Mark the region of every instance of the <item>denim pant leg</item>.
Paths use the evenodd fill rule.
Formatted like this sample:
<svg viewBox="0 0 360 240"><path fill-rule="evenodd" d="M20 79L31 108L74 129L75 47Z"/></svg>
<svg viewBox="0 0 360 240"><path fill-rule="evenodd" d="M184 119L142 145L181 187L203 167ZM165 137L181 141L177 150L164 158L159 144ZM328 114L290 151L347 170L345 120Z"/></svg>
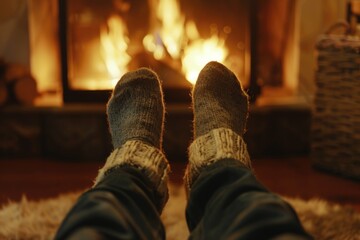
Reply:
<svg viewBox="0 0 360 240"><path fill-rule="evenodd" d="M56 239L154 239L165 239L165 231L159 215L162 209L159 209L159 197L153 187L149 180L139 169L129 166L122 166L114 169L99 183L92 189L86 192L80 197L75 205L68 214L61 225L56 235Z"/></svg>
<svg viewBox="0 0 360 240"><path fill-rule="evenodd" d="M189 200L186 212L187 223L191 232L190 239L254 239L258 240L263 239L313 239L304 230L296 214L290 205L285 202L278 196L270 192L259 183L251 171L245 167L238 161L231 159L226 159L214 163L204 168L199 176L192 185L189 195Z"/></svg>

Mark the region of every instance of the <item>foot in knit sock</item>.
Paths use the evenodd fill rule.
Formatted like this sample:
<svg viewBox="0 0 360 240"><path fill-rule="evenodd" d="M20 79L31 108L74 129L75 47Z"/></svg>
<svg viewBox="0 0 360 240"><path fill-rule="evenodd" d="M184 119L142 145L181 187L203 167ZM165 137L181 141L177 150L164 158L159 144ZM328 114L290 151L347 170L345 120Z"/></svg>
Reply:
<svg viewBox="0 0 360 240"><path fill-rule="evenodd" d="M150 70L142 67L141 69L125 74L118 82L107 105L107 111L109 126L112 137L113 144L115 149L106 160L105 165L100 169L95 181L94 188L109 174L114 170L123 166L131 166L141 171L150 180L158 197L155 204L160 213L161 212L168 198L167 178L170 170L168 162L161 150L164 116L164 106L162 90L159 80L156 74Z"/></svg>
<svg viewBox="0 0 360 240"><path fill-rule="evenodd" d="M114 148L117 148L123 145L127 140L139 140L144 142L159 149L161 148L164 114L164 109L163 96L160 83L156 74L150 70L142 67L141 69L125 74L118 82L107 105L107 110L108 120Z"/></svg>
<svg viewBox="0 0 360 240"><path fill-rule="evenodd" d="M189 147L189 163L184 177L188 192L189 192L193 183L198 177L204 168L218 161L225 159L233 159L240 162L245 166L251 169L251 164L246 145L242 137L244 133L248 112L248 97L242 88L240 83L234 73L221 64L216 62L209 62L200 73L193 91L194 131L194 141Z"/></svg>
<svg viewBox="0 0 360 240"><path fill-rule="evenodd" d="M203 135L214 129L221 128L227 128L242 136L245 130L245 127L248 114L248 97L234 73L218 62L209 62L200 73L193 91L194 123L194 130L195 138Z"/></svg>

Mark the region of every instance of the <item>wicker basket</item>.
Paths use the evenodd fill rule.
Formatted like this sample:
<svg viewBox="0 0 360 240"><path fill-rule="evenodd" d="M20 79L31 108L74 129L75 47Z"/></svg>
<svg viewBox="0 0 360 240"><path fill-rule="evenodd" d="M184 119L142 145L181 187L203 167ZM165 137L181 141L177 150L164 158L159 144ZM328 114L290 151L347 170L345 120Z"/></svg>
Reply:
<svg viewBox="0 0 360 240"><path fill-rule="evenodd" d="M315 99L312 123L312 134L311 149L313 162L316 167L351 178L360 179L360 39L357 37L341 35L331 35L327 34L320 37L317 45L318 61L318 65L316 73L316 85L317 89Z"/></svg>

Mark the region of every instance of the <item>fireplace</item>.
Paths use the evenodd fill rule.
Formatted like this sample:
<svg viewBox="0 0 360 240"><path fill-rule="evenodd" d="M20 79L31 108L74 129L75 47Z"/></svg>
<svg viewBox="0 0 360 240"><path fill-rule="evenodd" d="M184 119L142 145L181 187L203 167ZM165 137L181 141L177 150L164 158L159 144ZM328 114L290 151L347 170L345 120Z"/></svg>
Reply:
<svg viewBox="0 0 360 240"><path fill-rule="evenodd" d="M180 0L80 0L76 1L62 0L30 0L31 42L31 66L41 92L49 90L63 93L64 102L104 102L108 97L111 88L124 72L141 67L150 67L158 73L163 82L166 101L177 102L189 101L189 91L200 69L210 60L220 61L233 70L242 82L253 101L262 92L266 93L268 88L286 89L285 93L296 94L300 79L298 74L300 55L300 32L299 21L304 4L297 0L274 0L270 2L265 0L215 1L198 0L194 1ZM61 82L57 80L57 65L62 77ZM306 82L310 82L311 78L307 76ZM58 82L62 87L55 86ZM57 53L57 46L61 49ZM311 52L305 48L306 53ZM52 11L46 11L48 7Z"/></svg>
<svg viewBox="0 0 360 240"><path fill-rule="evenodd" d="M37 83L39 94L34 107L9 105L2 108L1 129L0 150L1 154L34 154L30 156L46 155L59 157L82 156L87 160L92 157L104 159L111 149L110 138L107 134L106 116L103 104L87 104L91 101L105 102L110 92L110 87L96 86L81 86L69 79L78 77L86 79L88 71L91 77L97 76L92 70L90 51L92 40L96 43L97 58L104 70L106 67L100 42L111 42L112 33L110 25L122 22L123 26L114 28L126 33L121 35L128 45L125 52L130 58L126 66L129 70L142 66L152 67L158 73L163 81L168 105L164 147L166 153L178 157L185 152L191 137L192 113L188 103L191 84L183 70L182 58L172 56L161 32L165 28L154 10L158 1L147 1L145 14L137 14L132 12L140 1L116 1L118 5L114 7L114 1L103 1L102 11L97 7L98 2L94 0L83 1L47 0L22 0L28 2L28 11L22 11L21 19L29 20L29 61L29 67ZM250 109L251 113L246 137L251 155L292 154L305 153L308 148L308 139L311 95L314 91L313 85L314 63L314 44L318 36L339 18L344 18L346 4L341 0L332 1L324 0L315 1L309 0L296 1L288 0L227 0L227 4L235 2L233 6L213 1L197 0L178 0L179 16L175 22L185 24L186 36L193 44L209 39L214 39L228 50L224 63L234 70L252 96L262 90L256 101ZM288 101L277 102L275 107L271 102L264 106L262 101L272 88L286 89L285 94L304 95L308 101L295 105ZM11 57L24 52L17 44L7 45L0 41L2 48L7 49ZM22 29L15 25L8 31L2 31L9 34ZM132 18L140 15L150 21L133 21ZM23 37L22 31L17 36L9 38L11 43ZM271 96L278 99L283 92L272 91ZM107 82L120 76L110 75L106 72ZM189 40L181 45L182 52L190 44ZM82 101L82 104L63 104L63 91L65 103ZM236 61L229 65L229 56L234 55ZM138 34L132 33L133 29L144 29ZM86 12L71 16L72 12ZM60 75L64 78L62 89ZM69 3L76 4L70 9ZM204 56L201 52L194 56ZM84 39L77 43L79 37ZM233 50L231 46L235 46L237 51ZM78 67L86 67L79 71ZM187 104L173 104L186 102ZM118 11L115 15L114 8ZM3 1L9 3L14 1Z"/></svg>
<svg viewBox="0 0 360 240"><path fill-rule="evenodd" d="M104 89L104 84L98 82L91 87L82 87L79 80L88 78L87 73L93 78L98 78L99 73L115 62L104 59L104 49L101 49L99 42L108 42L116 32L110 29L109 25L118 25L120 21L123 27L112 27L123 30L122 38L127 45L124 59L129 70L139 66L152 67L166 83L167 98L178 95L188 97L190 84L186 79L183 69L183 55L176 57L171 49L168 37L164 37L164 29L179 29L170 24L182 27L170 39L182 36L180 43L182 54L186 49L201 49L199 42L210 39L226 48L225 64L235 71L252 96L257 96L261 87L260 100L269 93L268 89L277 88L283 89L282 93L302 97L305 103L309 103L315 90L313 78L315 59L313 55L316 38L338 19L345 19L346 3L341 0L327 1L291 0L246 0L218 2L201 0L191 1L184 0L168 1L178 3L164 8L168 9L175 7L179 11L170 11L174 21L170 20L163 21L155 9L162 5L160 0L134 1L115 1L118 7L114 6L114 1L103 1L100 7L96 7L96 0L82 1L54 0L21 0L28 4L28 11L23 11L24 15L21 19L28 20L29 33L24 26L12 30L4 28L14 27L4 23L3 33L7 36L15 32L20 34L15 40L24 39L22 33L29 38L28 48L20 52L19 44L11 44L14 40L0 42L1 49L7 49L3 58L9 61L16 56L23 58L22 62L28 62L31 72L36 80L41 99L36 100L46 105L53 104L41 96L54 94L54 104L61 106L64 92L65 102L76 99L72 94L80 95L76 101L86 99L81 95L86 95L91 100L100 98L96 97L97 93L104 91L107 96L110 90ZM102 78L111 83L119 75L119 71L114 71L115 77L108 73ZM94 48L100 68L92 66ZM140 9L147 10L139 18L136 11ZM196 48L189 48L190 40ZM201 53L195 55L206 60ZM278 97L277 92L272 92L272 96ZM14 17L11 21L16 22L18 18ZM111 52L120 54L121 50ZM173 89L175 94L169 94ZM89 97L87 92L93 92ZM138 3L143 7L136 7ZM85 66L81 71L79 67ZM75 5L70 8L69 4Z"/></svg>
<svg viewBox="0 0 360 240"><path fill-rule="evenodd" d="M195 81L200 70L208 61L215 60L221 62L233 70L254 98L258 92L255 71L251 71L251 53L255 50L251 47L256 41L255 32L250 30L257 22L254 13L255 2L250 0L217 2L213 1L207 2L205 8L202 1L152 0L81 0L77 1L59 0L60 43L61 47L63 94L65 102L75 102L79 101L92 102L103 102L108 99L109 91L126 71L133 70L139 67L150 67L158 73L163 83L166 100L170 102L189 102L189 93L192 85Z"/></svg>

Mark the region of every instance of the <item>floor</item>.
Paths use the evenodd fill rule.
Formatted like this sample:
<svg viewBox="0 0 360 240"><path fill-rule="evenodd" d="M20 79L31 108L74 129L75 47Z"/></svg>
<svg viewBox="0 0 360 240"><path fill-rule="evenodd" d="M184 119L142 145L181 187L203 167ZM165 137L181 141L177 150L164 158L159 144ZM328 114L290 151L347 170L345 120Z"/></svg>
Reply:
<svg viewBox="0 0 360 240"><path fill-rule="evenodd" d="M91 186L93 180L102 164L101 162L74 162L44 159L0 159L0 206L10 201L18 201L24 195L33 200L44 198L57 196L59 194L71 191L81 190ZM321 198L338 203L352 206L360 212L360 182L342 178L322 172L317 171L312 168L308 157L298 157L296 158L278 158L256 159L253 162L254 169L259 180L271 190L282 195L293 197L300 197L304 199L317 198ZM177 184L181 184L185 165L183 162L175 162L171 164L172 166L172 173L169 179Z"/></svg>

